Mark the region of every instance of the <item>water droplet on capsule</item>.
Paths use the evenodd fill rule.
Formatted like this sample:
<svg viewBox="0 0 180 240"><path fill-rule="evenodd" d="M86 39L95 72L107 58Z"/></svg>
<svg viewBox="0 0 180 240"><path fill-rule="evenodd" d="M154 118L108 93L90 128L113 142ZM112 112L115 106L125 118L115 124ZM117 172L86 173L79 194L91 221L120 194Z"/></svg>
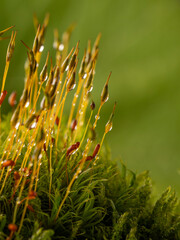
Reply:
<svg viewBox="0 0 180 240"><path fill-rule="evenodd" d="M35 128L37 124L35 121L31 126L31 128Z"/></svg>
<svg viewBox="0 0 180 240"><path fill-rule="evenodd" d="M95 120L97 118L99 121L100 117L100 116L95 115Z"/></svg>
<svg viewBox="0 0 180 240"><path fill-rule="evenodd" d="M59 46L59 51L63 51L64 50L64 46L65 45L61 44Z"/></svg>
<svg viewBox="0 0 180 240"><path fill-rule="evenodd" d="M88 90L87 92L89 93L90 92L93 90L93 86L91 86Z"/></svg>
<svg viewBox="0 0 180 240"><path fill-rule="evenodd" d="M69 67L69 65L68 65L65 70L66 71L68 71Z"/></svg>
<svg viewBox="0 0 180 240"><path fill-rule="evenodd" d="M57 42L54 42L53 44L53 48L55 48L56 50L57 46Z"/></svg>
<svg viewBox="0 0 180 240"><path fill-rule="evenodd" d="M28 100L25 105L25 109L26 108L29 106L30 102Z"/></svg>
<svg viewBox="0 0 180 240"><path fill-rule="evenodd" d="M41 45L39 49L39 52L42 52L44 49L44 45Z"/></svg>
<svg viewBox="0 0 180 240"><path fill-rule="evenodd" d="M72 85L71 90L72 90L76 87L76 83Z"/></svg>
<svg viewBox="0 0 180 240"><path fill-rule="evenodd" d="M18 129L20 125L20 122L17 122L15 126L16 129Z"/></svg>
<svg viewBox="0 0 180 240"><path fill-rule="evenodd" d="M87 73L85 73L82 78L85 79L87 77Z"/></svg>

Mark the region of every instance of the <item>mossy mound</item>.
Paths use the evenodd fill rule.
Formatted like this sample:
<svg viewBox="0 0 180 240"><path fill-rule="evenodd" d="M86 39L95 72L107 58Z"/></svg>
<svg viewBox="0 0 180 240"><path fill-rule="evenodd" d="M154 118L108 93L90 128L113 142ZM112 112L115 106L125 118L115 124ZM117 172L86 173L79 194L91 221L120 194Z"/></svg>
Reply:
<svg viewBox="0 0 180 240"><path fill-rule="evenodd" d="M154 204L152 200L152 193L151 180L147 172L137 175L127 169L123 162L119 168L116 162L112 161L108 150L102 146L106 135L112 128L112 124L116 103L105 127L104 133L101 139L96 138L96 126L100 115L101 109L109 97L108 90L108 85L110 74L102 90L99 108L95 114L95 102L90 102L96 63L98 54L100 36L99 34L92 48L89 41L78 72L78 62L79 42L68 54L69 37L73 27L71 27L64 33L61 42L57 31L55 31L55 38L54 45L56 52L56 63L48 65L49 52L43 68L39 71L39 65L44 45L44 37L49 18L47 14L42 27L35 18L36 34L32 49L23 42L28 51L28 58L25 65L25 81L24 90L18 103L12 114L7 115L1 123L0 128L1 132L0 139L1 143L0 154L0 239L4 240L17 239L45 240L52 239L117 239L128 240L159 239L176 240L180 239L180 216L176 209L178 202L175 194L170 192L169 187ZM8 93L4 89L9 66L15 46L16 32L12 32L7 52L5 68L0 99L0 108ZM65 101L71 91L75 88L78 75L78 82L68 118L63 113ZM14 109L16 102L16 95L14 91L9 97L9 103ZM0 40L4 39L2 35L11 28L0 32ZM42 92L43 97L39 108L38 102ZM87 116L89 104L91 113ZM92 122L94 114L96 119Z"/></svg>

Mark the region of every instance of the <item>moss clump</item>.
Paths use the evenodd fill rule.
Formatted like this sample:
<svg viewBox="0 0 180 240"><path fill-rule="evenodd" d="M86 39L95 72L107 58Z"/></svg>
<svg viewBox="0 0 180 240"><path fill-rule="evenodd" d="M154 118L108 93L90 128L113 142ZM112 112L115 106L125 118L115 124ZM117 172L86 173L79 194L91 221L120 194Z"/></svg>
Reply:
<svg viewBox="0 0 180 240"><path fill-rule="evenodd" d="M25 67L25 83L23 92L19 102L13 113L6 116L1 123L0 176L0 239L29 239L33 240L44 239L130 239L180 239L180 217L176 211L177 201L175 194L170 192L169 187L154 205L151 194L151 181L147 172L137 175L127 169L122 162L120 168L110 159L108 150L102 147L105 136L112 128L112 124L116 103L105 127L104 134L99 142L95 135L96 125L99 118L101 109L108 99L108 88L109 76L101 94L100 104L96 114L95 121L91 124L95 109L94 101L90 105L90 116L86 118L86 111L89 105L95 71L100 34L97 38L92 49L89 41L78 72L77 70L79 43L68 54L68 45L72 26L67 30L60 41L57 29L55 33L54 45L56 52L56 63L54 67L52 63L48 66L49 52L43 68L39 72L39 65L44 43L45 32L48 22L48 14L42 26L38 24L38 20L35 18L36 34L32 49L23 42L28 51L28 57ZM4 89L9 66L15 46L16 31L12 33L8 48L0 100L0 105L2 105L7 93ZM78 82L68 119L63 113L66 98L69 96L69 92L75 88L76 80L78 74ZM14 107L16 100L13 92L9 98L9 104ZM43 96L40 107L36 106L43 92ZM0 32L0 36L5 33L7 30Z"/></svg>

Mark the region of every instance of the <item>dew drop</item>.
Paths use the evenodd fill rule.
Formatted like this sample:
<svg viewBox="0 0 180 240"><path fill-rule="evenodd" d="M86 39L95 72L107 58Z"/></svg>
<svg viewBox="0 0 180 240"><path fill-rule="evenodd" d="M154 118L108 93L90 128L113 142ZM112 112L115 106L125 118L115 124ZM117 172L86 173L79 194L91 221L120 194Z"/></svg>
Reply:
<svg viewBox="0 0 180 240"><path fill-rule="evenodd" d="M108 122L105 127L105 131L106 133L112 130L112 122Z"/></svg>
<svg viewBox="0 0 180 240"><path fill-rule="evenodd" d="M110 132L112 129L112 125L109 129Z"/></svg>
<svg viewBox="0 0 180 240"><path fill-rule="evenodd" d="M39 49L39 52L42 52L44 49L44 45L41 45Z"/></svg>
<svg viewBox="0 0 180 240"><path fill-rule="evenodd" d="M20 122L17 122L17 124L15 126L16 129L18 129L20 125Z"/></svg>
<svg viewBox="0 0 180 240"><path fill-rule="evenodd" d="M59 46L59 51L63 51L64 50L64 46L65 45L61 44Z"/></svg>
<svg viewBox="0 0 180 240"><path fill-rule="evenodd" d="M56 50L57 46L57 42L54 42L53 44L53 48L55 48Z"/></svg>
<svg viewBox="0 0 180 240"><path fill-rule="evenodd" d="M54 86L56 82L56 78L54 78L52 84L50 84Z"/></svg>
<svg viewBox="0 0 180 240"><path fill-rule="evenodd" d="M35 121L31 126L31 128L35 128L37 125L37 123Z"/></svg>
<svg viewBox="0 0 180 240"><path fill-rule="evenodd" d="M29 164L29 167L32 167L33 165L33 163L31 161Z"/></svg>
<svg viewBox="0 0 180 240"><path fill-rule="evenodd" d="M82 78L85 79L87 77L87 73L85 73Z"/></svg>
<svg viewBox="0 0 180 240"><path fill-rule="evenodd" d="M68 65L65 70L66 71L68 71L69 67L69 65Z"/></svg>
<svg viewBox="0 0 180 240"><path fill-rule="evenodd" d="M93 87L92 84L90 88L89 88L87 92L88 92L88 93L92 91Z"/></svg>
<svg viewBox="0 0 180 240"><path fill-rule="evenodd" d="M100 116L95 115L95 119L99 120L100 118Z"/></svg>
<svg viewBox="0 0 180 240"><path fill-rule="evenodd" d="M106 103L108 101L109 97L108 95L105 101Z"/></svg>
<svg viewBox="0 0 180 240"><path fill-rule="evenodd" d="M76 84L73 84L71 88L72 91L76 86Z"/></svg>
<svg viewBox="0 0 180 240"><path fill-rule="evenodd" d="M78 171L78 173L79 175L82 171L80 168Z"/></svg>
<svg viewBox="0 0 180 240"><path fill-rule="evenodd" d="M30 102L28 100L25 105L25 109L26 108L29 106Z"/></svg>

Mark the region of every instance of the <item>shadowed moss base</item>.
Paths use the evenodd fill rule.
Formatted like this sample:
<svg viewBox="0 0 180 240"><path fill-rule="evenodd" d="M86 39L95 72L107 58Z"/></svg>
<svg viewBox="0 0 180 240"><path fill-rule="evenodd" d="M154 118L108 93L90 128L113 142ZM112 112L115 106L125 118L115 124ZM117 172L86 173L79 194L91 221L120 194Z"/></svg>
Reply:
<svg viewBox="0 0 180 240"><path fill-rule="evenodd" d="M107 149L103 149L100 157L96 165L91 165L81 173L72 186L71 191L56 221L54 220L60 203L65 195L67 187L67 180L65 172L61 170L65 160L65 152L62 153L58 152L58 163L54 169L52 181L52 191L50 195L51 203L49 207L49 173L46 165L42 165L41 167L37 191L38 195L35 200L30 200L29 203L32 208L27 210L22 229L20 234L15 233L15 239L29 239L33 240L64 239L126 239L130 240L141 239L160 239L175 240L180 238L180 216L176 213L177 199L174 193L170 193L170 188L166 190L156 202L155 204L152 202L151 195L152 188L151 181L147 171L137 175L127 169L122 162L120 170L114 161L110 161L110 155ZM0 198L0 239L6 239L9 233L8 225L12 220L16 198L9 203L13 190L13 177L11 173L6 183L6 188ZM19 206L17 217L17 224L18 226L23 211L24 203ZM78 162L81 154L77 153L72 156L72 162ZM69 162L68 172L69 178L72 178L73 174ZM53 161L57 150L53 147ZM2 127L7 125L3 122Z"/></svg>

